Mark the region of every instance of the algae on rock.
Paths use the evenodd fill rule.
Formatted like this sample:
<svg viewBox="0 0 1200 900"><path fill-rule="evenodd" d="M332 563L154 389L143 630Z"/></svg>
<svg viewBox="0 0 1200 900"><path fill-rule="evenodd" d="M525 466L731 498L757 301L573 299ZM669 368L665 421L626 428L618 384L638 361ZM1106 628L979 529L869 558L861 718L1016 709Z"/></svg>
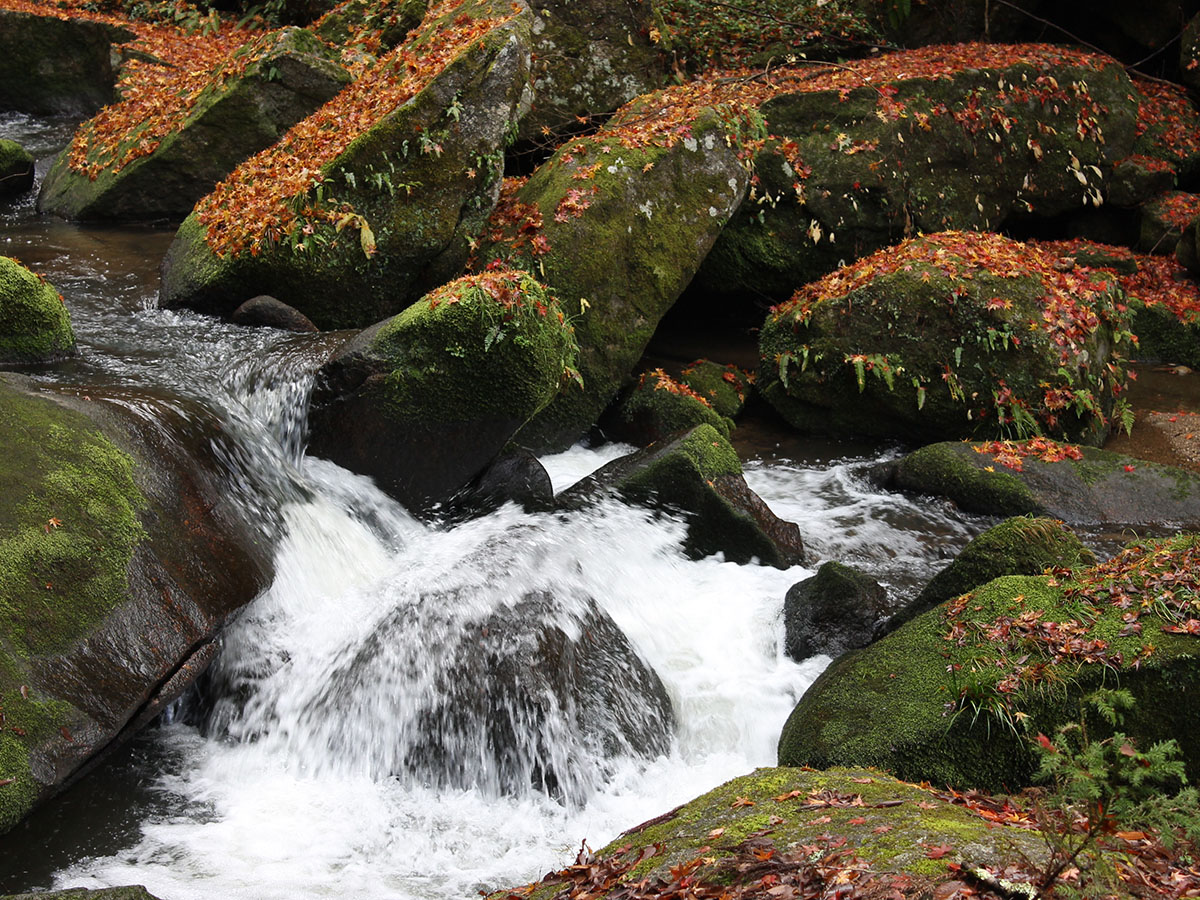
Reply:
<svg viewBox="0 0 1200 900"><path fill-rule="evenodd" d="M0 366L23 365L55 361L75 353L75 340L68 311L62 298L54 287L11 258L0 256Z"/></svg>

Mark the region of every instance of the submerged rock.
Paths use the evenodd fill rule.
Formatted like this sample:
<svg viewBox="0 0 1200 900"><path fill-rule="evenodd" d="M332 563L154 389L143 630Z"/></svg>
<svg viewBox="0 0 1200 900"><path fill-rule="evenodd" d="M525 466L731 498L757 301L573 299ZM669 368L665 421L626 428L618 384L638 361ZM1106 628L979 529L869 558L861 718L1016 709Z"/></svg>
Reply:
<svg viewBox="0 0 1200 900"><path fill-rule="evenodd" d="M46 16L11 10L0 10L0 108L39 115L91 113L113 100L116 72L113 61L114 45L132 40L134 36L130 31L103 23L61 16L48 7Z"/></svg>
<svg viewBox="0 0 1200 900"><path fill-rule="evenodd" d="M578 347L556 300L526 273L494 271L459 279L427 295L400 314L359 333L322 368L310 408L310 452L377 479L378 485L413 511L422 512L447 499L483 471L524 423L563 390L579 390L571 380Z"/></svg>
<svg viewBox="0 0 1200 900"><path fill-rule="evenodd" d="M462 271L473 237L482 227L497 198L505 141L528 103L530 13L501 0L444 0L430 8L420 27L326 106L291 129L279 143L246 161L204 198L183 223L164 259L161 304L226 315L253 295L267 293L300 310L322 329L363 327L395 313Z"/></svg>
<svg viewBox="0 0 1200 900"><path fill-rule="evenodd" d="M13 826L36 805L57 791L108 748L128 738L182 693L214 656L213 636L230 614L255 597L269 576L271 554L266 534L235 507L216 472L216 456L224 439L203 427L201 416L175 414L145 398L118 397L106 403L42 389L17 375L0 376L0 580L0 702L7 727L0 734L0 832Z"/></svg>
<svg viewBox="0 0 1200 900"><path fill-rule="evenodd" d="M0 256L0 366L16 366L50 362L72 355L75 351L75 339L65 302L55 288L13 259Z"/></svg>
<svg viewBox="0 0 1200 900"><path fill-rule="evenodd" d="M177 88L180 122L145 156L116 155L93 132L98 128L94 122L81 124L72 144L59 156L43 182L38 201L39 210L79 221L121 221L180 220L190 212L193 205L246 158L275 142L286 130L330 99L350 81L350 74L337 63L337 52L305 30L293 27L271 32L241 47L212 72L205 88L196 96ZM136 144L146 123L134 122L121 147Z"/></svg>
<svg viewBox="0 0 1200 900"><path fill-rule="evenodd" d="M836 657L847 651L867 646L875 637L889 610L886 590L866 573L838 562L827 562L820 567L815 575L792 586L787 593L784 606L785 654L798 661L820 654Z"/></svg>
<svg viewBox="0 0 1200 900"><path fill-rule="evenodd" d="M1109 562L1064 576L1006 576L918 617L869 647L836 659L805 694L785 724L778 749L781 765L859 765L880 767L905 780L1007 791L1031 784L1038 764L1030 735L1048 734L1081 716L1084 696L1119 679L1137 700L1120 729L1144 748L1164 739L1178 740L1190 780L1200 774L1200 720L1194 707L1178 701L1200 685L1195 636L1180 623L1189 602L1176 593L1180 575L1191 579L1200 545L1192 535L1134 544ZM1104 725L1089 723L1102 734Z"/></svg>
<svg viewBox="0 0 1200 900"><path fill-rule="evenodd" d="M30 190L34 184L35 174L35 159L26 149L16 142L8 139L0 139L0 199L17 196Z"/></svg>
<svg viewBox="0 0 1200 900"><path fill-rule="evenodd" d="M1063 445L1041 439L1023 442L996 442L981 444L950 442L925 446L884 468L885 483L900 489L946 497L967 511L1008 516L1030 514L1054 517L1073 525L1104 525L1118 527L1169 526L1192 530L1200 527L1200 474L1094 448Z"/></svg>
<svg viewBox="0 0 1200 900"><path fill-rule="evenodd" d="M676 438L660 442L609 463L560 494L559 502L571 509L582 506L612 492L629 502L683 515L689 526L684 550L696 559L720 552L733 562L746 563L756 560L782 569L803 562L803 544L797 525L777 518L760 498L746 485L736 451L718 431L705 423Z"/></svg>
<svg viewBox="0 0 1200 900"><path fill-rule="evenodd" d="M1099 445L1108 433L1126 379L1124 354L1131 343L1128 316L1104 274L1060 266L1051 252L992 234L945 232L910 240L846 267L803 289L769 315L760 335L759 392L799 430L907 439L917 442L975 436L999 437L1047 433Z"/></svg>

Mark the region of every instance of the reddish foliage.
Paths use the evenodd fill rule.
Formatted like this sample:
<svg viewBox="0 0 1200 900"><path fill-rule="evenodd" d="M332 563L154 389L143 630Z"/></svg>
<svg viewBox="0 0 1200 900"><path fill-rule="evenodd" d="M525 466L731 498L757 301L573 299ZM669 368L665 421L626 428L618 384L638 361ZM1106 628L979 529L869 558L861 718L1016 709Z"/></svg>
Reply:
<svg viewBox="0 0 1200 900"><path fill-rule="evenodd" d="M1182 87L1161 82L1140 79L1135 83L1143 96L1139 106L1138 120L1136 134L1140 137L1145 136L1152 141L1157 152L1178 162L1200 154L1200 116L1190 102Z"/></svg>
<svg viewBox="0 0 1200 900"><path fill-rule="evenodd" d="M677 381L660 368L656 368L642 374L639 379L639 388L649 387L656 391L661 390L684 397L690 397L706 407L711 408L712 404L709 400L689 387Z"/></svg>
<svg viewBox="0 0 1200 900"><path fill-rule="evenodd" d="M1049 463L1067 460L1080 460L1084 456L1078 446L1060 443L1042 437L1021 441L993 441L972 445L976 453L991 453L996 461L1012 470L1023 471L1023 459L1032 458Z"/></svg>
<svg viewBox="0 0 1200 900"><path fill-rule="evenodd" d="M1146 213L1160 220L1175 232L1182 232L1200 213L1200 195L1177 191L1170 191L1147 203L1144 208Z"/></svg>

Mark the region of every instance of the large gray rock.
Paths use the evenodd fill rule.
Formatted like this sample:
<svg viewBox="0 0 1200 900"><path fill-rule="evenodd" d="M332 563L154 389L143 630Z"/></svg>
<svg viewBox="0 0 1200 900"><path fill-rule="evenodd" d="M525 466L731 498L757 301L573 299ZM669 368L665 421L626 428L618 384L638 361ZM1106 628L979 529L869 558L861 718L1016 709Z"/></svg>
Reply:
<svg viewBox="0 0 1200 900"><path fill-rule="evenodd" d="M150 154L114 160L96 150L95 121L81 124L74 141L88 150L74 163L75 145L62 152L42 183L38 209L70 219L86 221L121 221L180 220L188 214L196 202L247 157L275 142L287 129L326 102L350 81L350 75L337 61L337 51L294 26L266 34L238 50L237 60L246 67L234 77L228 77L229 61L223 62L213 74L208 87L197 97L181 93L177 128L164 136ZM125 140L138 139L137 124Z"/></svg>
<svg viewBox="0 0 1200 900"><path fill-rule="evenodd" d="M203 410L174 411L147 398L86 399L41 388L17 375L0 376L0 597L0 695L6 727L0 734L0 830L8 830L39 803L59 790L108 748L125 739L160 712L200 674L215 653L214 635L232 613L257 595L270 575L270 535L235 506L218 474L215 448L227 439L204 425ZM145 408L155 409L157 418L145 416ZM130 401L138 413L124 411Z"/></svg>
<svg viewBox="0 0 1200 900"><path fill-rule="evenodd" d="M133 40L134 35L127 30L102 23L51 14L40 15L0 9L0 109L39 114L72 114L91 113L113 100L116 72L113 62L113 45Z"/></svg>
<svg viewBox="0 0 1200 900"><path fill-rule="evenodd" d="M471 249L469 241L482 227L498 195L504 145L529 101L530 12L502 0L470 0L452 10L434 8L406 41L387 54L328 105L296 126L275 146L243 164L204 199L182 225L164 260L161 302L226 316L252 295L268 294L298 309L321 328L365 327L405 308L424 293L460 273Z"/></svg>

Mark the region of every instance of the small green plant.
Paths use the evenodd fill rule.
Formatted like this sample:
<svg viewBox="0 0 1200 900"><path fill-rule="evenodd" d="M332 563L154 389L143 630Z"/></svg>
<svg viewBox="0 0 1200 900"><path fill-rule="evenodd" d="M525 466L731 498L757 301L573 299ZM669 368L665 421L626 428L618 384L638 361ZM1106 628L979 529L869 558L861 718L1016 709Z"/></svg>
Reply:
<svg viewBox="0 0 1200 900"><path fill-rule="evenodd" d="M1039 732L1033 744L1040 758L1038 778L1053 785L1044 802L1042 830L1051 852L1037 882L1040 896L1056 895L1086 897L1109 895L1120 878L1111 857L1103 852L1099 842L1104 835L1153 834L1169 848L1180 831L1189 841L1200 838L1200 795L1194 787L1188 787L1178 744L1173 740L1158 742L1142 753L1131 738L1119 731L1124 713L1134 705L1134 696L1124 689L1100 689L1085 698L1080 720L1060 727L1052 739ZM1109 737L1098 738L1090 732L1088 707L1106 724L1105 731L1113 729ZM1064 827L1044 813L1056 812Z"/></svg>

